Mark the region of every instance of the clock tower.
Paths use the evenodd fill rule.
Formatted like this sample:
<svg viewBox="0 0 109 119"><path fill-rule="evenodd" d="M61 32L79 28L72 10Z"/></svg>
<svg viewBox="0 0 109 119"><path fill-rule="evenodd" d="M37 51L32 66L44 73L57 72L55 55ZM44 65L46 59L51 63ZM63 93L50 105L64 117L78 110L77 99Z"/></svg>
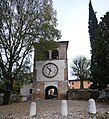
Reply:
<svg viewBox="0 0 109 119"><path fill-rule="evenodd" d="M43 58L39 60L36 59L34 62L34 73L33 90L34 88L33 96L36 100L37 98L42 99L64 99L66 95L66 93L68 89L68 72L67 55L68 41L61 41L59 42L58 43L58 47L54 50L50 50L44 53L46 58ZM37 58L38 52L36 54L36 49L34 54L35 58L36 56Z"/></svg>

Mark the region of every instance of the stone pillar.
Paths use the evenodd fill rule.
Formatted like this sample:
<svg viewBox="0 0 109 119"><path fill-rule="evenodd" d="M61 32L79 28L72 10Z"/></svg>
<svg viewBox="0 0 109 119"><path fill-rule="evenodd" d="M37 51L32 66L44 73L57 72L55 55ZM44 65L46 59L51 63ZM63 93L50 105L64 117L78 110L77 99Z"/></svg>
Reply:
<svg viewBox="0 0 109 119"><path fill-rule="evenodd" d="M88 104L88 109L89 119L96 119L96 105L94 100L93 99L89 99Z"/></svg>
<svg viewBox="0 0 109 119"><path fill-rule="evenodd" d="M36 119L36 103L34 102L31 103L30 112L30 119Z"/></svg>
<svg viewBox="0 0 109 119"><path fill-rule="evenodd" d="M62 100L61 105L61 112L62 116L67 116L68 114L67 101L66 100Z"/></svg>

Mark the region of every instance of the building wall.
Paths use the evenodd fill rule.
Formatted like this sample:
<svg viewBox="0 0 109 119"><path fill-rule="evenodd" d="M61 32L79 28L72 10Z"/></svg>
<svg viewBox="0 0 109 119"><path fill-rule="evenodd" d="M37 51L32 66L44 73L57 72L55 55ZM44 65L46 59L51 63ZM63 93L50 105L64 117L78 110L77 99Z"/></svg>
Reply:
<svg viewBox="0 0 109 119"><path fill-rule="evenodd" d="M70 89L80 89L80 81L78 80L73 81L75 80L71 81L70 82ZM91 82L87 80L83 81L83 84L84 88L89 88L91 84Z"/></svg>
<svg viewBox="0 0 109 119"><path fill-rule="evenodd" d="M45 97L44 86L44 82L37 81L36 83L35 81L34 88L34 96L32 96L36 99L44 99Z"/></svg>
<svg viewBox="0 0 109 119"><path fill-rule="evenodd" d="M30 95L30 89L32 89L32 83L28 83L30 84L27 84L20 88L20 95L25 96Z"/></svg>
<svg viewBox="0 0 109 119"><path fill-rule="evenodd" d="M66 44L62 44L58 47L60 48L57 48L59 52L59 59L64 60L62 59L66 60L67 58L67 52L65 51L67 51L66 47L67 49Z"/></svg>
<svg viewBox="0 0 109 119"><path fill-rule="evenodd" d="M68 89L68 87L67 82L61 82L63 81L57 82L39 82L41 81L37 82L35 89L34 99L35 98L36 99L45 99L45 89L49 86L55 86L58 90L58 99L64 99L66 95L66 93ZM36 87L37 87L37 88L36 89Z"/></svg>
<svg viewBox="0 0 109 119"><path fill-rule="evenodd" d="M51 60L47 61L42 61L36 62L36 66L37 74L36 73L37 77L36 76L37 79L35 80L40 81L64 81L64 69L66 69L66 65L65 62L66 64L65 60ZM47 64L48 63L53 63L57 65L58 67L58 73L55 77L51 78L48 78L43 75L42 70L45 64Z"/></svg>
<svg viewBox="0 0 109 119"><path fill-rule="evenodd" d="M68 86L67 82L59 82L58 85L59 86L58 91L59 95L58 96L59 99L65 99L66 97L65 98L66 94L67 90L68 90Z"/></svg>

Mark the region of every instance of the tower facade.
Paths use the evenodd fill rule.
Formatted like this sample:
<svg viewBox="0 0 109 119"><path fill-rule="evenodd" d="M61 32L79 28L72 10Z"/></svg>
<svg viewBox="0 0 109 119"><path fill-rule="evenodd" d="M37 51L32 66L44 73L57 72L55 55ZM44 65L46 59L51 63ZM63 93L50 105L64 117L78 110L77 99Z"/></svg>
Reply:
<svg viewBox="0 0 109 119"><path fill-rule="evenodd" d="M68 41L61 41L59 42L58 43L58 47L54 50L50 50L45 53L46 59L47 60L35 60L34 63L34 79L35 79L33 83L34 91L34 98L45 99L64 99L66 95L66 91L68 90L68 70L67 55ZM37 58L37 54L35 51L35 55Z"/></svg>

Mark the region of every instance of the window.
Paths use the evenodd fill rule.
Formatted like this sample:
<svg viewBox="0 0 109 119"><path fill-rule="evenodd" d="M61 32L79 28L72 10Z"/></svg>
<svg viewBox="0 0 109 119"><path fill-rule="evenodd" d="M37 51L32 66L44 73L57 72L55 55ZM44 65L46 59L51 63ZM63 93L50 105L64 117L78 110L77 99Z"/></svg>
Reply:
<svg viewBox="0 0 109 119"><path fill-rule="evenodd" d="M53 50L52 53L52 59L58 59L59 58L59 54L58 50Z"/></svg>
<svg viewBox="0 0 109 119"><path fill-rule="evenodd" d="M72 81L72 85L74 85L74 81Z"/></svg>
<svg viewBox="0 0 109 119"><path fill-rule="evenodd" d="M34 89L30 89L30 94L32 94L32 90Z"/></svg>

